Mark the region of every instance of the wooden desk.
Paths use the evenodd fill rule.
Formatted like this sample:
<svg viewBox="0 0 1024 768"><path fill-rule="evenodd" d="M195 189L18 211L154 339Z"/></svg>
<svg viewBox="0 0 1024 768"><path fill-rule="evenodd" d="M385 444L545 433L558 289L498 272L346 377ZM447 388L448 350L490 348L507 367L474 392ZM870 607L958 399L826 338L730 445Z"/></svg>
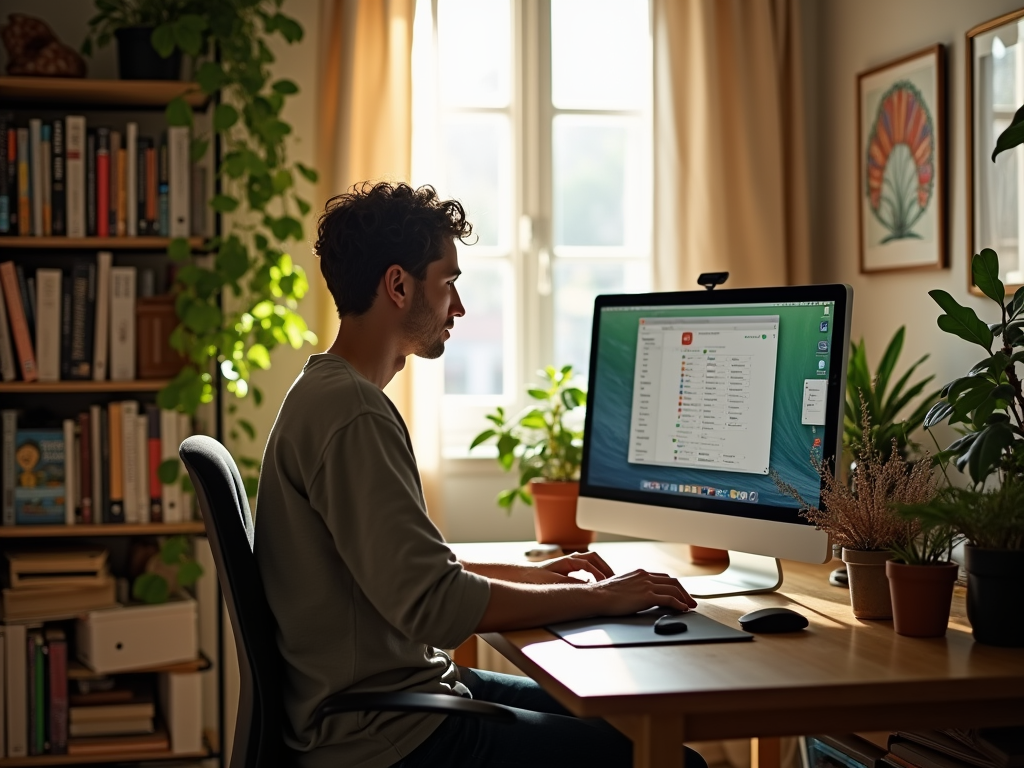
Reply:
<svg viewBox="0 0 1024 768"><path fill-rule="evenodd" d="M785 562L783 588L777 593L699 601L698 611L734 627L739 615L764 606L788 606L808 617L811 626L796 635L760 635L748 643L577 649L543 629L484 634L482 638L537 682L575 715L603 717L633 740L635 768L676 768L682 764L682 741L772 737L820 733L1024 724L1024 650L997 648L974 643L965 615L963 588L956 588L950 626L944 639L914 639L895 635L891 621L859 621L852 616L847 591L829 586L826 577L835 564L817 566ZM709 572L689 564L685 545L618 542L593 546L618 573L636 568L680 574ZM521 562L526 543L452 544L457 556L472 561Z"/></svg>

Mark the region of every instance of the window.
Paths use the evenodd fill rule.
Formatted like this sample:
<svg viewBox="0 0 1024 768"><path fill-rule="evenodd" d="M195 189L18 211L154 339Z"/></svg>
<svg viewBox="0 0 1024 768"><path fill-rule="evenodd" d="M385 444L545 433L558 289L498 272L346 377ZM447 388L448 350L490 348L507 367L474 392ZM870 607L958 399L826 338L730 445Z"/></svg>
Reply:
<svg viewBox="0 0 1024 768"><path fill-rule="evenodd" d="M524 405L523 386L540 366L571 364L584 379L588 369L593 299L599 294L650 290L651 267L651 46L648 0L420 0L414 38L414 183L434 183L442 195L456 197L464 203L479 239L475 245L459 248L462 276L457 284L467 309L443 355L445 453L463 455L472 436L482 428L482 414L500 404L513 411Z"/></svg>

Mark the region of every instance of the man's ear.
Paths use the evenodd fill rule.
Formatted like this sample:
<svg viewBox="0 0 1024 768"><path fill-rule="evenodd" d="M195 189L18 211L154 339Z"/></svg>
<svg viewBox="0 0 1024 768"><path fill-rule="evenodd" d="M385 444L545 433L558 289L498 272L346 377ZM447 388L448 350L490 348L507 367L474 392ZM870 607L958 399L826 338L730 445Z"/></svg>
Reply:
<svg viewBox="0 0 1024 768"><path fill-rule="evenodd" d="M404 308L411 298L410 285L410 276L404 269L397 265L392 265L387 270L382 278L384 293L391 302L398 308Z"/></svg>

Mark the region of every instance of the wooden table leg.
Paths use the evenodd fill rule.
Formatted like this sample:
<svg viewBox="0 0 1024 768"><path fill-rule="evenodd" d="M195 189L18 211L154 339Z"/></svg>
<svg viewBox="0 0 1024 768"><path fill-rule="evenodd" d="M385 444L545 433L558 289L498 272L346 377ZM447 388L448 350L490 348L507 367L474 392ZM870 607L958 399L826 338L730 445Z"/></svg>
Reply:
<svg viewBox="0 0 1024 768"><path fill-rule="evenodd" d="M458 666L465 667L478 667L477 635L472 635L469 639L462 643L459 647L455 649L452 655L452 659Z"/></svg>
<svg viewBox="0 0 1024 768"><path fill-rule="evenodd" d="M776 737L751 738L751 768L781 768L781 739Z"/></svg>
<svg viewBox="0 0 1024 768"><path fill-rule="evenodd" d="M684 761L684 723L682 718L669 716L622 716L606 718L608 722L629 737L633 742L633 768L682 768Z"/></svg>

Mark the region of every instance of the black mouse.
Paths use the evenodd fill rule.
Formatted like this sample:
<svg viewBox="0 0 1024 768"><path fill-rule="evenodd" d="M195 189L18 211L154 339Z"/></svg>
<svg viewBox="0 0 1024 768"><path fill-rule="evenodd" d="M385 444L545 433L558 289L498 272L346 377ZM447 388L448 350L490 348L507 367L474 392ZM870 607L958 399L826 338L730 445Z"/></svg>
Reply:
<svg viewBox="0 0 1024 768"><path fill-rule="evenodd" d="M688 627L682 615L666 615L659 618L654 625L654 633L664 635L673 635L688 631Z"/></svg>
<svg viewBox="0 0 1024 768"><path fill-rule="evenodd" d="M738 621L744 630L755 633L780 633L797 631L806 628L809 623L805 617L790 609L782 607L771 607L754 611L741 616Z"/></svg>

